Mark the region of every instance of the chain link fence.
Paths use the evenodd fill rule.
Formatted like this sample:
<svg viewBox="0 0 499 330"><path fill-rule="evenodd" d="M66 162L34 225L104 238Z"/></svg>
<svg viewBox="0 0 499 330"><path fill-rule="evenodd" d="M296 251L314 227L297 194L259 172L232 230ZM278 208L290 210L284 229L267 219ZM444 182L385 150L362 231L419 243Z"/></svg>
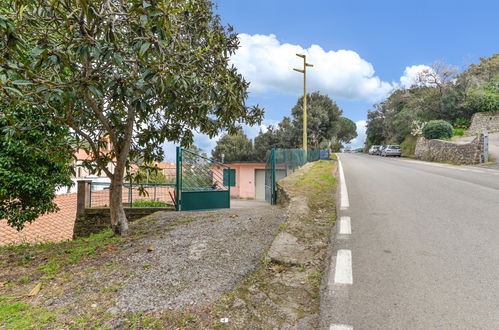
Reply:
<svg viewBox="0 0 499 330"><path fill-rule="evenodd" d="M307 163L316 161L322 159L329 159L329 151L325 150L322 151L317 149L313 150L293 149L272 149L269 153L266 164L265 173L265 197L266 201L273 205L276 203L276 182L292 173Z"/></svg>

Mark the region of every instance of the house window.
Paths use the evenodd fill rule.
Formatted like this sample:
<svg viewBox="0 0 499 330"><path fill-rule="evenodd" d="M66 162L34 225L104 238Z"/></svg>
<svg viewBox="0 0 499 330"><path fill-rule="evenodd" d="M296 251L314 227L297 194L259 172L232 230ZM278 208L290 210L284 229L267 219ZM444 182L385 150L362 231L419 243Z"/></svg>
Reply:
<svg viewBox="0 0 499 330"><path fill-rule="evenodd" d="M230 186L236 186L236 170L234 169L224 169L223 172L223 184L224 186L228 186L229 184L229 172L230 174Z"/></svg>

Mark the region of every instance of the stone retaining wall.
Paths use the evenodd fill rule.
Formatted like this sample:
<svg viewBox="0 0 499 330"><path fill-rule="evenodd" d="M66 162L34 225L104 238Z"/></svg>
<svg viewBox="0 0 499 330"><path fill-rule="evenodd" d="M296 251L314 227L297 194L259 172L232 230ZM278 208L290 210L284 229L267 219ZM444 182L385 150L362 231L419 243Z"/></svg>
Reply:
<svg viewBox="0 0 499 330"><path fill-rule="evenodd" d="M475 164L483 162L484 146L484 138L483 134L479 134L474 140L469 143L463 144L459 144L454 142L432 139L429 140L423 137L420 137L417 142L415 152L416 158L426 161L447 162L459 164Z"/></svg>
<svg viewBox="0 0 499 330"><path fill-rule="evenodd" d="M499 114L495 113L482 112L478 113L475 113L472 118L472 122L467 134L479 134L484 132L485 130L489 132L499 132Z"/></svg>

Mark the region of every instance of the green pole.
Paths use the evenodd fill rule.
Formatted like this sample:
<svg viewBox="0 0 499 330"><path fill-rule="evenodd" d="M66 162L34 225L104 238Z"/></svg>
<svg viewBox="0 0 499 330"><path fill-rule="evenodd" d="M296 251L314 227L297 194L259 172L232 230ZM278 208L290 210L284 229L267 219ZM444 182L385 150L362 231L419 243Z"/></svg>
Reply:
<svg viewBox="0 0 499 330"><path fill-rule="evenodd" d="M276 149L272 148L272 180L271 178L272 183L271 187L272 191L272 194L270 198L271 204L274 205L276 204L276 196L275 177L276 179L275 172L276 165L275 156L275 150Z"/></svg>
<svg viewBox="0 0 499 330"><path fill-rule="evenodd" d="M228 208L230 208L231 198L230 192L231 182L231 169L229 166L228 171Z"/></svg>
<svg viewBox="0 0 499 330"><path fill-rule="evenodd" d="M181 153L181 147L177 146L176 149L176 191L175 196L176 202L175 200L176 207L176 211L180 211L181 209L180 205L181 197L180 199L181 189L181 172L182 168Z"/></svg>

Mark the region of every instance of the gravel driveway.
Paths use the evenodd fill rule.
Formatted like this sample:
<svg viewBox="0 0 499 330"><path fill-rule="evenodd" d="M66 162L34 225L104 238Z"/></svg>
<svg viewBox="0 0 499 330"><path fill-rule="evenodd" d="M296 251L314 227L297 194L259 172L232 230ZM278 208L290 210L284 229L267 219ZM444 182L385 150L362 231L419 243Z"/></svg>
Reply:
<svg viewBox="0 0 499 330"><path fill-rule="evenodd" d="M132 267L138 270L119 292L115 312L137 312L171 310L178 310L186 308L202 308L214 302L223 293L229 290L249 272L255 269L272 240L279 224L283 221L283 210L258 201L233 201L232 209L197 212L158 212L149 219L151 226L158 227L158 236L141 239L137 244L128 246L127 262ZM177 223L169 230L163 230L173 223Z"/></svg>

